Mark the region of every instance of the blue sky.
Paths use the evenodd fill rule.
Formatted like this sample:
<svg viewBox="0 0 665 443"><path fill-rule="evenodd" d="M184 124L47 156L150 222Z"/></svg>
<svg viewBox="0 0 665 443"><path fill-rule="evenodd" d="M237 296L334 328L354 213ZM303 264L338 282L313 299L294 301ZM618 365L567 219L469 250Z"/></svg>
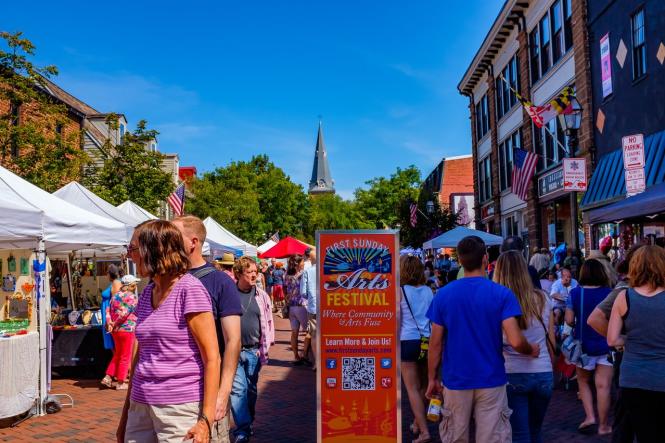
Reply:
<svg viewBox="0 0 665 443"><path fill-rule="evenodd" d="M468 101L455 89L504 0L338 1L171 2L128 2L39 2L28 8L16 1L3 6L1 30L22 31L37 47L37 63L55 65L61 70L56 82L101 112L124 112L132 125L142 118L161 133L158 146L162 152L178 152L182 165L195 165L201 172L236 161L264 152L296 182L306 186L310 176L319 114L323 117L324 135L337 190L346 199L368 179L394 172L395 168L416 164L425 176L442 157L471 153Z"/></svg>

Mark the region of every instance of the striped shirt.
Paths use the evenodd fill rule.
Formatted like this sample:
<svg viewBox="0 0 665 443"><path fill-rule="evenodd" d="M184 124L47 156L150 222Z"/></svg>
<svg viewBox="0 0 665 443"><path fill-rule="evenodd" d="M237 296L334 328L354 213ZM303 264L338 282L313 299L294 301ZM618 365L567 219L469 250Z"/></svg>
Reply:
<svg viewBox="0 0 665 443"><path fill-rule="evenodd" d="M152 291L155 284L149 284L143 291L138 301L136 336L139 347L139 356L132 380L131 399L136 402L154 405L169 405L203 401L203 365L197 344L187 325L186 314L212 311L211 299L206 289L197 278L189 274L184 274L176 283L160 307L152 309Z"/></svg>

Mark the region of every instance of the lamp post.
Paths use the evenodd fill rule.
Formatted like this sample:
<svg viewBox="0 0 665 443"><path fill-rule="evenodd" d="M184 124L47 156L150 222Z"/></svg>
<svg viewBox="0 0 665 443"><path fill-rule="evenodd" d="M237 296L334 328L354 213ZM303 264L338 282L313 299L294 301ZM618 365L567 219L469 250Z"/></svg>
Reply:
<svg viewBox="0 0 665 443"><path fill-rule="evenodd" d="M574 157L579 146L578 132L581 126L582 114L582 107L574 96L571 100L571 112L558 115L559 122L564 132L568 138L568 157ZM572 246L576 253L579 249L579 233L577 196L577 192L573 191L570 194L570 210L572 225Z"/></svg>
<svg viewBox="0 0 665 443"><path fill-rule="evenodd" d="M426 210L429 215L433 214L434 212L434 202L430 200L426 202Z"/></svg>

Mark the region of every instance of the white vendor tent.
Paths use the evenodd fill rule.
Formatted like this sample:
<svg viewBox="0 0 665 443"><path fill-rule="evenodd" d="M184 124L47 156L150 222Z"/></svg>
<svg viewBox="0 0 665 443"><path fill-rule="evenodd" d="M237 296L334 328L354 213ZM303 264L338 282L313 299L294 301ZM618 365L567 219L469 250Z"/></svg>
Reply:
<svg viewBox="0 0 665 443"><path fill-rule="evenodd" d="M268 241L261 245L257 247L257 251L261 254L262 254L277 244L278 243L273 240L269 239Z"/></svg>
<svg viewBox="0 0 665 443"><path fill-rule="evenodd" d="M24 249L37 251L37 258L33 264L39 337L31 348L30 361L35 361L34 357L38 356L39 367L38 388L32 391L38 393L40 414L44 414L43 401L47 394L47 379L50 369L47 359L47 320L50 315L50 300L49 271L46 265L46 251L69 251L79 248L96 248L122 245L126 243L127 229L126 225L95 214L68 203L28 182L4 168L0 167L0 235L0 249ZM17 402L26 403L22 393L11 397L4 397L3 413L11 414L24 408ZM21 378L21 372L0 365L0 377L4 382L3 387L11 386L14 381L11 377L17 377L15 380L26 382L26 377ZM4 349L12 356L18 350Z"/></svg>
<svg viewBox="0 0 665 443"><path fill-rule="evenodd" d="M241 250L243 254L255 257L257 256L257 250L256 246L244 241L227 230L216 221L210 217L207 217L203 222L207 231L207 239L222 245Z"/></svg>
<svg viewBox="0 0 665 443"><path fill-rule="evenodd" d="M130 200L128 200L117 206L116 208L125 213L131 217L138 220L145 221L156 219L158 218L151 213L141 207Z"/></svg>
<svg viewBox="0 0 665 443"><path fill-rule="evenodd" d="M135 226L145 220L127 214L105 200L98 196L76 181L73 181L57 190L53 194L66 201L72 204L106 218L126 224L128 228L127 242L129 242Z"/></svg>
<svg viewBox="0 0 665 443"><path fill-rule="evenodd" d="M476 230L461 226L459 226L440 235L428 241L423 244L423 249L435 249L447 247L455 248L459 242L461 240L465 237L473 235L481 238L487 246L501 245L503 241L502 237L482 231Z"/></svg>
<svg viewBox="0 0 665 443"><path fill-rule="evenodd" d="M50 251L68 251L83 247L99 247L121 245L127 244L127 231L125 225L82 209L59 198L26 181L4 168L0 167L0 248L35 249L39 241L43 239L45 248Z"/></svg>

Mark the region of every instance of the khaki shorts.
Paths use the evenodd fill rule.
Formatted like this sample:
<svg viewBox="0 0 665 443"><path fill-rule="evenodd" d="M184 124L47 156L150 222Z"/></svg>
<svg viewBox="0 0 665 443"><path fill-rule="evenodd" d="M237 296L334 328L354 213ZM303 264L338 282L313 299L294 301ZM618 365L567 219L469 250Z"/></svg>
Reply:
<svg viewBox="0 0 665 443"><path fill-rule="evenodd" d="M440 439L442 443L460 443L469 441L469 430L471 418L475 420L476 430L475 434L477 442L490 443L512 443L512 431L510 421L510 416L512 412L508 407L506 387L503 385L495 388L467 390L450 390L444 387L442 415L442 420L439 426Z"/></svg>
<svg viewBox="0 0 665 443"><path fill-rule="evenodd" d="M308 312L308 318L307 333L310 338L316 338L317 325L317 321L316 314L309 314Z"/></svg>
<svg viewBox="0 0 665 443"><path fill-rule="evenodd" d="M196 402L174 405L151 405L130 401L128 419L125 432L125 443L182 443L185 436L198 420L201 403ZM224 419L212 424L212 433L211 442L216 443L230 443L229 430L229 420L228 413Z"/></svg>

